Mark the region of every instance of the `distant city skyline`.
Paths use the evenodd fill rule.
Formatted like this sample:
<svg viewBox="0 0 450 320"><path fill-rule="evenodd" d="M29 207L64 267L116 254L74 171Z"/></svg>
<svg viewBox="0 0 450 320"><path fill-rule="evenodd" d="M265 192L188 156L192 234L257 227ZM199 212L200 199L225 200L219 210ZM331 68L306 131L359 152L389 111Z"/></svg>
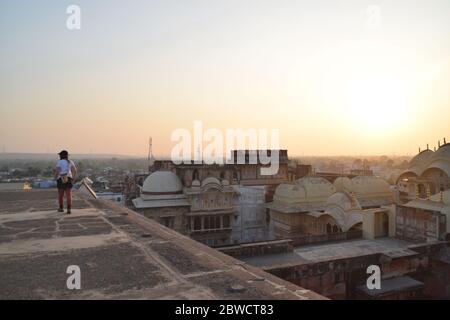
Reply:
<svg viewBox="0 0 450 320"><path fill-rule="evenodd" d="M126 2L100 0L75 2L81 8L81 30L66 29L67 8L72 2L0 0L0 145L5 153L54 153L63 148L78 154L114 154L147 156L149 135L153 137L153 153L155 157L169 157L172 146L171 133L180 128L191 130L193 121L200 120L209 128L226 129L280 129L280 148L289 150L289 156L313 156L414 155L428 143L431 150L445 137L450 140L450 2L446 0L422 1L359 1L355 0L281 1L192 0L186 1L163 0Z"/></svg>

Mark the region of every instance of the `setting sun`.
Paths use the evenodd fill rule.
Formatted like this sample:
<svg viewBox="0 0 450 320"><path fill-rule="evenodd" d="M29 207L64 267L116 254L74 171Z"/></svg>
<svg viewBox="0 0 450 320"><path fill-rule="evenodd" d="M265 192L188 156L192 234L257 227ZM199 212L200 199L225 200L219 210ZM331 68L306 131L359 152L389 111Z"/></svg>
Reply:
<svg viewBox="0 0 450 320"><path fill-rule="evenodd" d="M409 104L409 99L407 89L403 81L387 76L372 76L364 76L348 83L347 87L345 104L347 104L348 114L353 121L362 127L365 132L371 134L383 134L397 126L401 125L402 120L406 115Z"/></svg>

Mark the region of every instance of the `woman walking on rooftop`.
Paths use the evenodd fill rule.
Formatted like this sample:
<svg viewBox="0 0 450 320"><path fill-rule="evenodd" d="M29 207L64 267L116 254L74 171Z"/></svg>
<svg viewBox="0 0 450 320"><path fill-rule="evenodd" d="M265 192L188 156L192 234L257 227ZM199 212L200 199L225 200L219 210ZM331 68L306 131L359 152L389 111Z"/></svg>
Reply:
<svg viewBox="0 0 450 320"><path fill-rule="evenodd" d="M67 209L67 214L71 214L72 200L71 190L77 174L77 170L75 165L73 161L69 160L69 156L68 151L64 150L59 153L60 160L57 161L55 173L55 177L57 181L58 195L59 207L58 212L64 212L64 194L66 195Z"/></svg>

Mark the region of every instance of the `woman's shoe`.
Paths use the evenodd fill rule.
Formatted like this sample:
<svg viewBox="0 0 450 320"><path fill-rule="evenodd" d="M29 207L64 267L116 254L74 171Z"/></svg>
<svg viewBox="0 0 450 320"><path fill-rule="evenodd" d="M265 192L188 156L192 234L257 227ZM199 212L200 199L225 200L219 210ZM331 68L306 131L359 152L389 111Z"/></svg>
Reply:
<svg viewBox="0 0 450 320"><path fill-rule="evenodd" d="M69 207L67 210L67 214L71 214L71 209Z"/></svg>
<svg viewBox="0 0 450 320"><path fill-rule="evenodd" d="M64 209L62 208L60 208L56 211L60 212L64 212Z"/></svg>

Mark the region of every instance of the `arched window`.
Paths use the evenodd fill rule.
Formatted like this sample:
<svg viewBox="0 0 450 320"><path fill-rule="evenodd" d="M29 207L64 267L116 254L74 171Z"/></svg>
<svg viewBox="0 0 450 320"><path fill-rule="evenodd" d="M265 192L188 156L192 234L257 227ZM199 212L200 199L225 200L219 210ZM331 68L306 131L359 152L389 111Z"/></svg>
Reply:
<svg viewBox="0 0 450 320"><path fill-rule="evenodd" d="M229 228L230 226L230 220L228 215L225 215L223 218L223 227L225 228Z"/></svg>
<svg viewBox="0 0 450 320"><path fill-rule="evenodd" d="M192 174L192 180L199 180L199 173L197 169L195 169Z"/></svg>
<svg viewBox="0 0 450 320"><path fill-rule="evenodd" d="M204 217L204 229L206 230L211 229L210 217Z"/></svg>
<svg viewBox="0 0 450 320"><path fill-rule="evenodd" d="M333 228L333 233L338 233L339 231L339 227L336 225L334 225Z"/></svg>
<svg viewBox="0 0 450 320"><path fill-rule="evenodd" d="M330 223L327 223L326 228L327 234L331 234L332 232L332 227Z"/></svg>
<svg viewBox="0 0 450 320"><path fill-rule="evenodd" d="M195 217L194 220L194 230L201 230L201 218L199 217Z"/></svg>
<svg viewBox="0 0 450 320"><path fill-rule="evenodd" d="M422 198L426 198L426 189L424 185L422 184L418 184L418 189L419 197Z"/></svg>
<svg viewBox="0 0 450 320"><path fill-rule="evenodd" d="M215 219L215 229L220 229L221 227L221 225L220 216L216 216Z"/></svg>

